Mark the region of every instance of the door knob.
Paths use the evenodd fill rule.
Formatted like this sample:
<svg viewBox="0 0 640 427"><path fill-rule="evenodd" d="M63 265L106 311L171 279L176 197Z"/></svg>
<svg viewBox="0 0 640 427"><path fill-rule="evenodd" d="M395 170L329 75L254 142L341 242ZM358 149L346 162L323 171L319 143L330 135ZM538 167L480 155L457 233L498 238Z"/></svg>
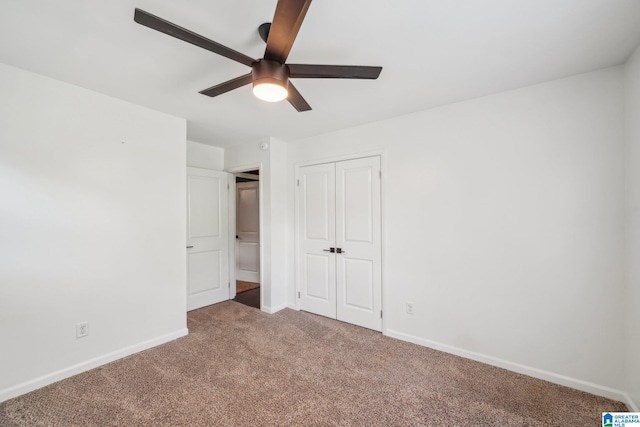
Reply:
<svg viewBox="0 0 640 427"><path fill-rule="evenodd" d="M325 249L322 251L333 253L335 252L335 248L331 247L330 249Z"/></svg>
<svg viewBox="0 0 640 427"><path fill-rule="evenodd" d="M341 253L347 253L341 249L343 248L336 248L336 252L340 254Z"/></svg>
<svg viewBox="0 0 640 427"><path fill-rule="evenodd" d="M185 248L189 249L195 247L193 246L188 246Z"/></svg>

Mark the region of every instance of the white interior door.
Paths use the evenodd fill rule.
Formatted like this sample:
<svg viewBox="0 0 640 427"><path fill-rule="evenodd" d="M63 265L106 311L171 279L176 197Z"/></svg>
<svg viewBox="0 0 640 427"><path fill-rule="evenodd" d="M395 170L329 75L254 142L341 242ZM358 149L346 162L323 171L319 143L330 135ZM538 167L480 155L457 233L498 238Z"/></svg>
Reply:
<svg viewBox="0 0 640 427"><path fill-rule="evenodd" d="M340 162L336 163L336 246L340 249L336 255L337 319L350 323L380 331L382 327L381 310L381 248L380 157L371 157Z"/></svg>
<svg viewBox="0 0 640 427"><path fill-rule="evenodd" d="M303 167L299 169L299 182L298 203L299 223L298 232L300 248L298 259L298 274L300 309L379 331L382 329L381 312L381 206L380 183L380 157L365 158Z"/></svg>
<svg viewBox="0 0 640 427"><path fill-rule="evenodd" d="M187 258L188 280L187 310L192 310L229 299L228 242L228 230L227 189L228 177L227 173L195 168L187 168L187 212L188 216L187 233Z"/></svg>
<svg viewBox="0 0 640 427"><path fill-rule="evenodd" d="M329 163L300 168L299 179L299 212L300 216L299 235L301 250L299 257L300 309L336 319L335 253L329 250L335 246L335 164Z"/></svg>
<svg viewBox="0 0 640 427"><path fill-rule="evenodd" d="M259 283L260 281L260 255L259 210L259 181L254 181L250 182L236 183L236 280Z"/></svg>

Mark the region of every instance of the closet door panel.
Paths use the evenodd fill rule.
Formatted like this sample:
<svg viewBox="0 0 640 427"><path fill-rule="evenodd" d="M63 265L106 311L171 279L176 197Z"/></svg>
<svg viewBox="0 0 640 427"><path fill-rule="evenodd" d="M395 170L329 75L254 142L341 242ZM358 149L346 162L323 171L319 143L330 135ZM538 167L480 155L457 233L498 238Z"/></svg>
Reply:
<svg viewBox="0 0 640 427"><path fill-rule="evenodd" d="M345 161L336 163L336 247L340 248L336 256L337 319L350 323L380 331L382 327L381 314L381 231L380 160L379 156Z"/></svg>
<svg viewBox="0 0 640 427"><path fill-rule="evenodd" d="M336 253L330 252L330 248L335 247L335 163L324 164L302 167L299 174L299 194L298 199L299 225L298 229L300 246L298 277L298 281L300 285L300 309L336 319Z"/></svg>

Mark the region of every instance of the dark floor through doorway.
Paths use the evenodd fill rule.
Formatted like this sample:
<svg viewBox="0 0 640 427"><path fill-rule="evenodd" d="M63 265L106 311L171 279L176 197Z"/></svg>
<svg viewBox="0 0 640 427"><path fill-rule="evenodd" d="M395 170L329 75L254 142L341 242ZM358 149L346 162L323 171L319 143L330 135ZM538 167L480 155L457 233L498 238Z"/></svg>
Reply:
<svg viewBox="0 0 640 427"><path fill-rule="evenodd" d="M260 309L260 288L256 288L251 290L236 294L236 297L232 300L239 303L252 307Z"/></svg>

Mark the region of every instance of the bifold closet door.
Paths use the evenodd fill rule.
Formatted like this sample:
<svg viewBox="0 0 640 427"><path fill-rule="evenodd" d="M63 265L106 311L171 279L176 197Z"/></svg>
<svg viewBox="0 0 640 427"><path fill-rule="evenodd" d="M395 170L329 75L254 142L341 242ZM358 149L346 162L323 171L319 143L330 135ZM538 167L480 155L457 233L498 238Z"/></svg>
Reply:
<svg viewBox="0 0 640 427"><path fill-rule="evenodd" d="M381 315L381 217L380 184L380 157L371 157L340 162L336 163L336 245L342 253L336 253L337 319L339 320L380 331L382 326Z"/></svg>
<svg viewBox="0 0 640 427"><path fill-rule="evenodd" d="M299 259L300 264L300 306L303 310L336 319L336 301L335 252L330 252L330 248L335 247L335 163L330 163L305 167L301 168L299 179L300 238L301 252Z"/></svg>
<svg viewBox="0 0 640 427"><path fill-rule="evenodd" d="M380 196L380 157L365 158L303 167L299 169L299 183L298 204L300 221L298 230L300 246L299 261L300 309L376 330L381 331L381 233Z"/></svg>

